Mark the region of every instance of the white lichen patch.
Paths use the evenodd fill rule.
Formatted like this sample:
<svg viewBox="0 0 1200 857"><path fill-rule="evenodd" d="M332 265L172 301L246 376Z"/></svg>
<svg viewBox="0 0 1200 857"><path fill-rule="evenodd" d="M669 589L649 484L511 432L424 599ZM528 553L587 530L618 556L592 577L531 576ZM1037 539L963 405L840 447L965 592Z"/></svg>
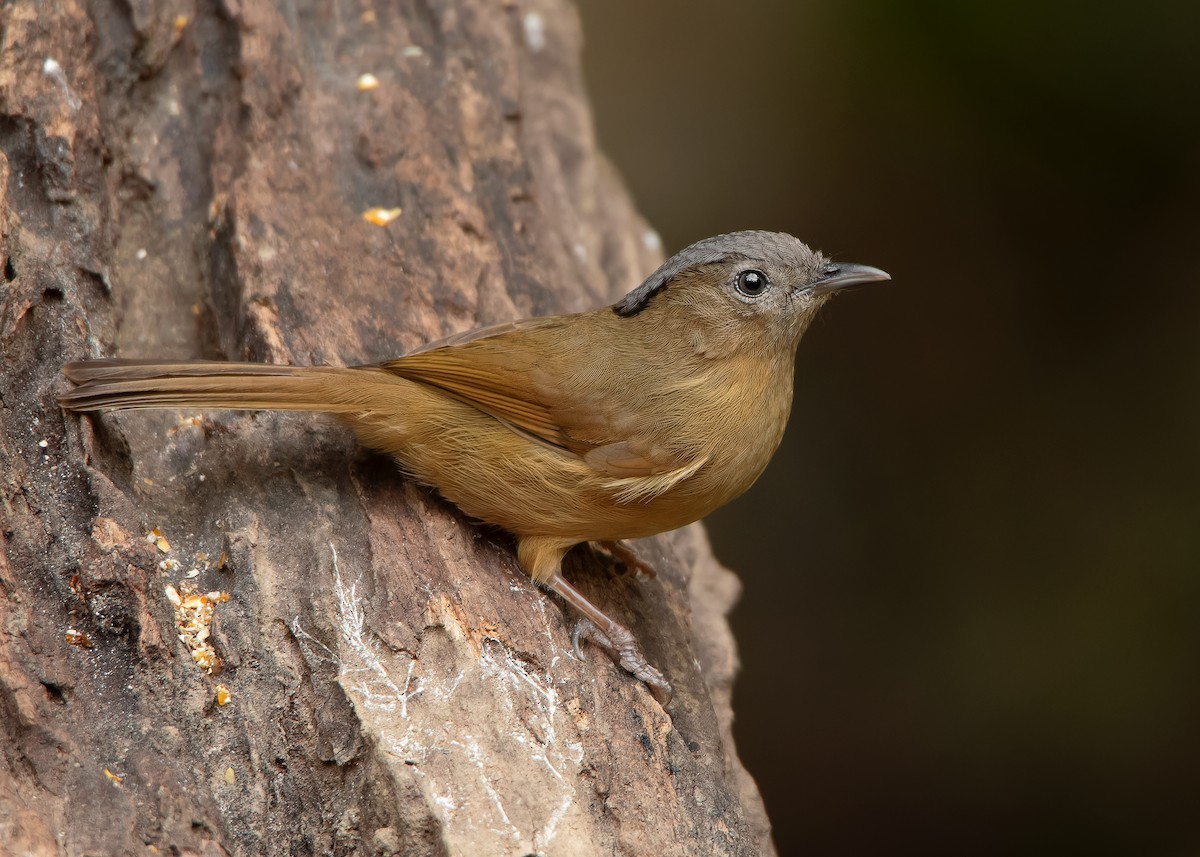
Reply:
<svg viewBox="0 0 1200 857"><path fill-rule="evenodd" d="M554 842L562 847L564 830L575 830L585 842L592 823L578 795L587 785L582 773L583 748L578 738L578 718L563 701L555 675L518 657L499 635L472 634L459 603L440 592L429 592L420 650L413 653L393 651L372 635L358 581L352 579L331 544L339 637L335 653L292 624L298 640L315 656L336 663L341 683L367 730L374 732L389 758L396 778L413 778L421 787L431 811L439 817L450 853L555 853ZM487 622L481 617L475 620L476 629ZM554 647L548 636L538 643Z"/></svg>
<svg viewBox="0 0 1200 857"><path fill-rule="evenodd" d="M538 12L529 12L523 18L523 26L526 43L532 51L539 52L546 47L546 35L544 18Z"/></svg>

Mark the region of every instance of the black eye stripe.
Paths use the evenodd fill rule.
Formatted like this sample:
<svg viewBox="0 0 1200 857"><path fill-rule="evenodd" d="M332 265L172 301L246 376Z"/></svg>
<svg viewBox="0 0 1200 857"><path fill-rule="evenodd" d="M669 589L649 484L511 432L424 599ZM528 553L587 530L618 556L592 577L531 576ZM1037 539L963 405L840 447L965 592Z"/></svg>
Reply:
<svg viewBox="0 0 1200 857"><path fill-rule="evenodd" d="M771 283L762 271L755 269L747 269L738 273L735 282L736 290L746 297L756 297L762 294Z"/></svg>

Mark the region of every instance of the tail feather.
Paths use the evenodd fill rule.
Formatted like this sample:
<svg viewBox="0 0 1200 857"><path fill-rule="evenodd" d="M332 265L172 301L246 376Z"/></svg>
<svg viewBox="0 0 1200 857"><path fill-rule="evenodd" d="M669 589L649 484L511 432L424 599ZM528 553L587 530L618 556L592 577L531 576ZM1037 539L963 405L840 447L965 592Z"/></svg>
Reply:
<svg viewBox="0 0 1200 857"><path fill-rule="evenodd" d="M194 361L170 363L124 360L99 360L67 364L63 370L66 377L78 386L59 397L61 406L72 411L93 411L113 409L178 408L189 407L235 409L257 409L347 412L361 408L361 402L350 401L355 397L338 395L339 389L346 387L347 373L356 373L360 370L328 367L294 367L265 364Z"/></svg>

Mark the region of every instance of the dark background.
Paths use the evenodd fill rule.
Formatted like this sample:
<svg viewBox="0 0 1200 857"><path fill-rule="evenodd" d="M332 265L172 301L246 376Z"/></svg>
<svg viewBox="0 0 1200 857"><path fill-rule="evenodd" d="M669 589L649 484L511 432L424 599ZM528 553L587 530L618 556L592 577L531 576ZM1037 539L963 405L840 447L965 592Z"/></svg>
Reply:
<svg viewBox="0 0 1200 857"><path fill-rule="evenodd" d="M740 752L764 792L782 854L1200 854L1200 227L1200 4L839 0L780 2L583 0L586 62L599 136L670 252L707 235L748 227L788 231L842 260L883 266L895 280L838 298L799 349L796 405L784 447L755 490L708 520L718 553L746 581L745 595L733 618L744 664L735 699Z"/></svg>

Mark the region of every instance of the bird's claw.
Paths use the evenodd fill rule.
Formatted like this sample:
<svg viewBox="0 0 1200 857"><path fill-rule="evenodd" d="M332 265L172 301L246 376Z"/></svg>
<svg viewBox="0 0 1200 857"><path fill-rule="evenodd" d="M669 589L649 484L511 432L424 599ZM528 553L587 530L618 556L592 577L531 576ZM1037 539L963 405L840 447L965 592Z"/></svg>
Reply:
<svg viewBox="0 0 1200 857"><path fill-rule="evenodd" d="M582 642L590 641L605 651L620 666L644 683L658 702L665 708L669 703L673 695L672 687L661 671L650 665L646 660L632 633L614 621L607 634L588 618L580 618L573 628L571 636L572 647L577 657L583 658L581 647Z"/></svg>

